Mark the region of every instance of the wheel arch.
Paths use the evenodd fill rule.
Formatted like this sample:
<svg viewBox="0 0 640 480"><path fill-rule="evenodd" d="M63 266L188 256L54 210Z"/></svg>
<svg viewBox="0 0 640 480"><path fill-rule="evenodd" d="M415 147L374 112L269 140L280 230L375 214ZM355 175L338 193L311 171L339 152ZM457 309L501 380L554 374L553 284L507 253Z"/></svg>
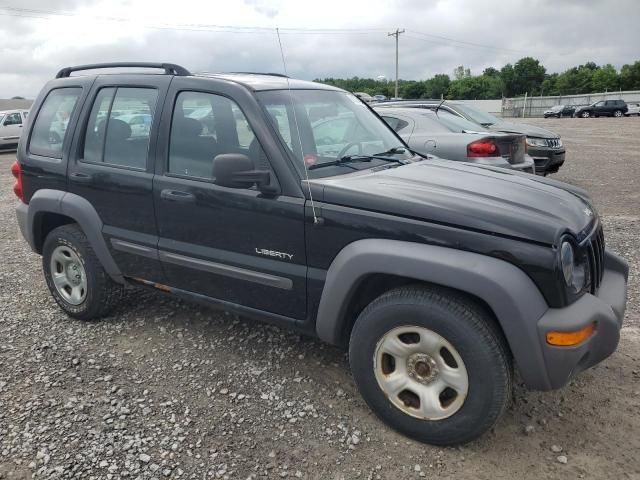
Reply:
<svg viewBox="0 0 640 480"><path fill-rule="evenodd" d="M421 283L443 287L458 291L474 299L494 317L507 342L525 382L532 388L546 389L548 385L537 329L537 321L548 309L546 302L533 282L522 270L504 261L483 255L444 247L391 240L369 239L354 242L343 249L336 257L329 268L319 306L316 322L316 333L322 340L339 346L347 340L353 322L363 303L371 300L388 289L408 284Z"/></svg>
<svg viewBox="0 0 640 480"><path fill-rule="evenodd" d="M28 203L27 225L26 232L28 241L34 251L41 254L46 236L55 228L66 224L77 223L82 230L105 270L113 280L119 283L125 283L121 273L109 251L102 233L103 224L95 208L84 198L72 193L49 189L37 190Z"/></svg>

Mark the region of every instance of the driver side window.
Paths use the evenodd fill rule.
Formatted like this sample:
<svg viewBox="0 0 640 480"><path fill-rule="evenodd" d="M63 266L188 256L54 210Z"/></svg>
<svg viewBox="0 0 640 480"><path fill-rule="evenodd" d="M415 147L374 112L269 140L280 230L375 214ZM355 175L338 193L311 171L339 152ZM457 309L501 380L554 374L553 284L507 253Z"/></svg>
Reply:
<svg viewBox="0 0 640 480"><path fill-rule="evenodd" d="M270 165L245 115L236 103L226 97L208 93L184 91L178 94L174 108L171 127L168 172L177 175L210 180L214 180L213 165L215 157L225 154L240 154L249 158L255 170L271 170Z"/></svg>

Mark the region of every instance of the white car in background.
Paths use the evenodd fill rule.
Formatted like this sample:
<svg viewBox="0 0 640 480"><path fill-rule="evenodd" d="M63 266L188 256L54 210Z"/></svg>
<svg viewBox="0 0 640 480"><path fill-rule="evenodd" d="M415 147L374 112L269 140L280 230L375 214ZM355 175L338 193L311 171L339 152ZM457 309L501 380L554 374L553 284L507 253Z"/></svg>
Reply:
<svg viewBox="0 0 640 480"><path fill-rule="evenodd" d="M0 150L15 150L16 148L23 129L23 125L26 121L26 119L29 111L19 110L0 111Z"/></svg>
<svg viewBox="0 0 640 480"><path fill-rule="evenodd" d="M627 103L628 107L628 110L625 114L625 116L631 116L635 115L640 116L640 103Z"/></svg>

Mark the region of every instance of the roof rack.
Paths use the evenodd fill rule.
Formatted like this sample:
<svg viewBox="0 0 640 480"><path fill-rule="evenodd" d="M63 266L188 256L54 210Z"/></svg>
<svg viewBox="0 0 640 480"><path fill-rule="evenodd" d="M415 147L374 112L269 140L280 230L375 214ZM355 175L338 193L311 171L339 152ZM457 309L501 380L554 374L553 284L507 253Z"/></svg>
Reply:
<svg viewBox="0 0 640 480"><path fill-rule="evenodd" d="M189 76L192 74L185 68L176 64L168 63L136 62L116 62L114 63L105 63L81 65L72 67L67 67L60 70L57 74L55 78L64 78L69 77L72 72L87 70L115 68L145 68L164 69L166 75Z"/></svg>

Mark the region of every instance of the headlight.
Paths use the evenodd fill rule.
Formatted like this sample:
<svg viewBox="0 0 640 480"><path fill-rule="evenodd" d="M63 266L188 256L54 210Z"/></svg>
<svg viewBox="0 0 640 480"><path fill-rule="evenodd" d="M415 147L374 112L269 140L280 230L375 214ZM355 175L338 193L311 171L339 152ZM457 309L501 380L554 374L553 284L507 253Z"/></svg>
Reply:
<svg viewBox="0 0 640 480"><path fill-rule="evenodd" d="M526 142L529 146L540 147L546 147L547 143L545 139L539 138L528 137L526 138Z"/></svg>
<svg viewBox="0 0 640 480"><path fill-rule="evenodd" d="M579 293L585 286L587 278L586 262L577 260L571 243L566 241L562 243L560 253L560 261L564 279L567 286L571 289L573 293Z"/></svg>
<svg viewBox="0 0 640 480"><path fill-rule="evenodd" d="M558 138L557 141L557 142L556 146L558 147L562 147L563 145L563 144L562 140Z"/></svg>

